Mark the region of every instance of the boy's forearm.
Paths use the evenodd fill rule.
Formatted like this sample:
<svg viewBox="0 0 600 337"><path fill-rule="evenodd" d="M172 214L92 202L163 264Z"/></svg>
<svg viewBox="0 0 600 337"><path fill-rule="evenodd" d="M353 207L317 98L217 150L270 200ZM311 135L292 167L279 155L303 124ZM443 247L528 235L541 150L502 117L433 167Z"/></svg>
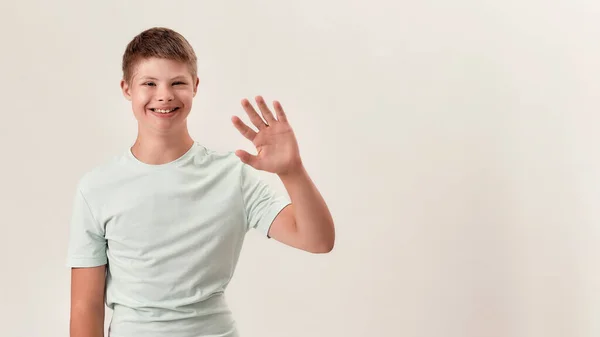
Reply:
<svg viewBox="0 0 600 337"><path fill-rule="evenodd" d="M70 337L104 337L104 331L105 309L103 305L101 307L89 308L75 308L71 314L70 325Z"/></svg>
<svg viewBox="0 0 600 337"><path fill-rule="evenodd" d="M284 175L279 175L291 199L294 209L296 224L296 229L299 235L304 236L305 242L309 242L313 247L317 247L317 251L328 252L333 248L335 237L335 231L332 216L325 201L303 165L298 170Z"/></svg>

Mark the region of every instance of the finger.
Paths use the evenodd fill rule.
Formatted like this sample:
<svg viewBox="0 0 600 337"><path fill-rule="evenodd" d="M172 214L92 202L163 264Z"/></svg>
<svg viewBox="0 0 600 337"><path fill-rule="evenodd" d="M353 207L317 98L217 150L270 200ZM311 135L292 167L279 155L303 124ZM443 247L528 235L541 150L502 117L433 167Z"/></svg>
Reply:
<svg viewBox="0 0 600 337"><path fill-rule="evenodd" d="M273 114L268 107L262 96L257 96L255 99L264 119L266 120L267 124L272 124L276 122L277 121L274 116Z"/></svg>
<svg viewBox="0 0 600 337"><path fill-rule="evenodd" d="M262 118L261 118L247 99L243 99L241 103L244 109L249 117L251 122L260 130L266 127L266 125Z"/></svg>
<svg viewBox="0 0 600 337"><path fill-rule="evenodd" d="M258 169L258 157L251 154L243 150L238 150L236 151L235 152L236 156L238 156L242 162L251 166L256 169Z"/></svg>
<svg viewBox="0 0 600 337"><path fill-rule="evenodd" d="M235 116L233 116L231 120L238 131L246 138L251 141L253 141L257 134L257 133L245 124L239 117Z"/></svg>
<svg viewBox="0 0 600 337"><path fill-rule="evenodd" d="M283 122L287 122L287 117L284 111L282 106L279 101L274 101L273 104L274 107L276 112L277 118L278 121Z"/></svg>

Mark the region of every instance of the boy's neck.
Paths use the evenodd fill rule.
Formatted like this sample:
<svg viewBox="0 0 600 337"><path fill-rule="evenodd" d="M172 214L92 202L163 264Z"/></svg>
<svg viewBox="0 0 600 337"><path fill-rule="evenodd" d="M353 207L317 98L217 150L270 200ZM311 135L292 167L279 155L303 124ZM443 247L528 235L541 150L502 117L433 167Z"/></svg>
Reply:
<svg viewBox="0 0 600 337"><path fill-rule="evenodd" d="M171 162L177 159L187 152L191 147L193 145L194 141L186 130L185 131L175 135L164 135L160 136L154 135L149 135L139 132L135 142L131 148L132 153L139 161L152 165L159 165Z"/></svg>

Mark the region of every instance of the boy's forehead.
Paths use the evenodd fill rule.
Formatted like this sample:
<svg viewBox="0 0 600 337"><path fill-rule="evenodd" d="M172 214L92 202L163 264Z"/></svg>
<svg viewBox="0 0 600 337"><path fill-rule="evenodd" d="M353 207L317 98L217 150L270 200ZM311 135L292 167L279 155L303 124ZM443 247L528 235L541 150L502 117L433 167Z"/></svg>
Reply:
<svg viewBox="0 0 600 337"><path fill-rule="evenodd" d="M148 78L157 79L164 78L187 77L192 75L188 66L184 63L176 60L153 58L141 59L135 65L134 77L141 78Z"/></svg>

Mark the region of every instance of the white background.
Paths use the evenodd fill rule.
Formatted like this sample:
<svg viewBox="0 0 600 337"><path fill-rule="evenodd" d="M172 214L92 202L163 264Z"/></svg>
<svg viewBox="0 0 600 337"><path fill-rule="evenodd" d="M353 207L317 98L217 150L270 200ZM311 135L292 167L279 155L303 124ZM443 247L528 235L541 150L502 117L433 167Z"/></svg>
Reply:
<svg viewBox="0 0 600 337"><path fill-rule="evenodd" d="M337 243L331 255L313 255L289 248L251 232L227 296L243 336L556 337L600 336L600 274L598 270L600 227L600 116L600 5L597 1L561 0L350 1L346 0L259 1L2 1L0 72L1 111L0 220L1 228L0 335L8 337L68 336L70 274L65 264L71 203L77 180L83 173L126 149L135 139L136 125L128 103L120 94L121 56L129 40L144 29L164 25L180 32L193 44L199 59L200 88L188 123L194 139L217 150L253 149L229 122L232 115L244 116L239 100L257 95L281 101L296 132L306 167L328 202L337 224ZM266 176L279 189L277 177Z"/></svg>

